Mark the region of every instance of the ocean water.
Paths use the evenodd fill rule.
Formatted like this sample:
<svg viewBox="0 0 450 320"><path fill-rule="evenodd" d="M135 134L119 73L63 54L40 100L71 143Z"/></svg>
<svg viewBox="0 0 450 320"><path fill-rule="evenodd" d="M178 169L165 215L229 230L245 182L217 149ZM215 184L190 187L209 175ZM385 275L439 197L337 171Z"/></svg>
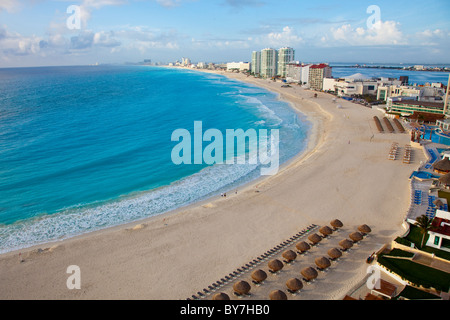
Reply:
<svg viewBox="0 0 450 320"><path fill-rule="evenodd" d="M213 128L225 133L225 129L278 129L280 133L280 163L286 162L305 148L310 125L306 118L293 111L288 104L279 100L277 95L260 88L218 75L165 68L137 66L94 66L90 67L65 67L0 69L0 253L48 242L65 239L85 233L147 218L235 189L250 181L260 177L260 166L251 164L233 165L175 165L171 159L171 151L177 143L170 140L175 129L185 129L193 134L194 121L202 121L203 131Z"/></svg>

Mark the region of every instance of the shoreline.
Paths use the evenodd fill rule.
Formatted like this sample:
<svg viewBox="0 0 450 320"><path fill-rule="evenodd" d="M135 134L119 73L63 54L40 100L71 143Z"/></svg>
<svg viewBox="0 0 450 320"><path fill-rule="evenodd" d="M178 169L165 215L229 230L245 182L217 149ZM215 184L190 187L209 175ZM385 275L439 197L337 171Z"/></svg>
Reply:
<svg viewBox="0 0 450 320"><path fill-rule="evenodd" d="M205 196L191 203L183 204L173 209L147 217L141 218L131 222L126 222L106 227L85 232L67 237L67 238L50 240L31 245L26 245L21 248L7 249L8 251L4 252L0 252L0 258L8 254L17 254L32 251L44 247L51 247L60 243L72 240L80 239L87 236L104 232L123 229L126 228L132 228L137 225L144 224L158 217L162 216L175 214L181 211L208 204L209 203L220 199L219 195L215 195L213 196ZM307 116L300 111L290 102L281 98L279 93L273 91L266 87L255 85L257 86L277 95L278 99L279 100L289 105L293 112L305 118L308 123L309 128L307 136L305 139L305 147L295 155L279 165L279 171L277 174L281 172L292 163L297 161L297 158L302 157L304 153L307 153L310 146L311 131L314 126L314 123L310 122ZM234 189L244 190L261 184L265 180L271 177L258 175L258 177L245 182L240 182L240 184L235 187L230 187L227 193L234 193ZM148 190L133 194L134 195L128 199L138 198L142 195L155 190ZM219 72L203 72L221 75ZM237 80L241 82L254 85L254 83ZM183 70L192 71L200 71L187 68ZM162 68L174 69L178 69L165 66ZM177 183L183 180L185 178L173 182ZM229 79L233 79L223 74L221 74ZM162 186L162 188L168 187L169 185L165 186ZM119 200L115 199L114 202Z"/></svg>
<svg viewBox="0 0 450 320"><path fill-rule="evenodd" d="M0 284L4 289L0 294L1 299L159 299L176 300L185 298L198 289L204 287L223 275L311 223L318 224L327 224L334 218L342 219L344 225L353 226L365 223L372 224L377 229L375 246L401 232L402 210L395 210L393 214L382 215L390 221L377 223L373 219L373 207L369 213L345 212L358 206L349 202L346 187L355 193L352 184L353 175L342 184L338 181L346 177L338 175L329 181L329 188L344 188L343 192L337 192L328 199L318 198L316 192L321 189L320 179L330 173L324 165L323 157L330 156L335 160L334 169L344 169L348 154L339 149L354 146L346 143L347 139L359 139L339 130L348 120L336 116L340 111L331 109L329 105L333 106L328 95L319 92L318 103L307 98L312 92L299 89L289 90L275 88L278 84L256 79L246 79L251 83L276 93L285 101L305 115L312 125L306 149L284 166L277 175L248 182L238 194L223 199L216 197L137 222L93 232L62 241L37 246L0 255ZM403 195L391 201L387 200L379 207L406 209L408 197L407 181L386 179L395 185L377 196L377 201L391 194L392 190L403 191ZM329 298L338 298L362 280L365 261L361 261L349 282L336 284L333 290L327 289ZM72 264L79 265L82 271L82 290L71 291L65 286L67 278L65 268ZM375 134L378 145L382 143L382 151L394 138L406 142L409 136L397 134ZM369 119L375 113L350 104L342 101L345 109L355 117L367 111ZM358 145L360 151L376 156L366 145L369 137L365 137ZM393 174L392 165L381 155L384 162L376 165ZM395 169L404 168L400 175L409 174L414 164L408 168L394 163ZM382 188L390 185L383 180L375 185ZM24 263L18 261L18 251L23 253ZM36 280L32 272L38 272L42 275ZM246 81L238 75L234 80ZM299 196L293 191L298 188L301 192ZM361 196L354 201L361 204ZM364 251L373 251L373 245ZM366 126L357 129L368 131ZM397 225L392 231L392 221ZM325 109L320 102L328 104ZM314 174L318 175L319 182L315 179ZM326 292L321 297L327 299ZM339 210L339 205L346 207Z"/></svg>

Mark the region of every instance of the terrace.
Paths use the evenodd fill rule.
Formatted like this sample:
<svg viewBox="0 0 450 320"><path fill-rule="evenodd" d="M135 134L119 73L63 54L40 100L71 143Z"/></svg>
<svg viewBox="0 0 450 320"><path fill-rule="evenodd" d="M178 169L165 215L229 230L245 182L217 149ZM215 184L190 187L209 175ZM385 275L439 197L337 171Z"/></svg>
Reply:
<svg viewBox="0 0 450 320"><path fill-rule="evenodd" d="M415 284L416 285L426 288L433 288L439 291L449 292L450 288L450 273L419 263L414 260L415 254L398 249L394 249L387 253L383 253L378 256L377 262L382 266L401 277L402 279Z"/></svg>

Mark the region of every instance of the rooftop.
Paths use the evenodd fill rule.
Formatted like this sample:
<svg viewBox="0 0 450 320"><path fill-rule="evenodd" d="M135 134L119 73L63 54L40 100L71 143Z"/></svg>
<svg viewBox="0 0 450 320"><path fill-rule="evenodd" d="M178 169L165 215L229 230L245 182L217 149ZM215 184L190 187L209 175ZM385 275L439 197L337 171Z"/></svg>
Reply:
<svg viewBox="0 0 450 320"><path fill-rule="evenodd" d="M450 236L450 220L444 219L439 217L435 217L433 220L432 224L433 228L431 231L437 233L448 236Z"/></svg>
<svg viewBox="0 0 450 320"><path fill-rule="evenodd" d="M395 296L396 294L397 288L398 287L393 284L389 282L382 279L380 279L380 288L378 289L373 289L373 291L382 295L390 298Z"/></svg>
<svg viewBox="0 0 450 320"><path fill-rule="evenodd" d="M319 64L313 65L309 68L316 69L322 69L330 66L326 64L321 63L323 64Z"/></svg>

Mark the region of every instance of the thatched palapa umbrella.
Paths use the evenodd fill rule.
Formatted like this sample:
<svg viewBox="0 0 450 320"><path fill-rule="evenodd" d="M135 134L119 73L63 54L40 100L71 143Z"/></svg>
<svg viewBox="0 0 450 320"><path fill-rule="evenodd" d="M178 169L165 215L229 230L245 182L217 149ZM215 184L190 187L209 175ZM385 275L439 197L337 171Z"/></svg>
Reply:
<svg viewBox="0 0 450 320"><path fill-rule="evenodd" d="M263 281L267 279L267 273L264 271L260 269L252 272L251 276L254 281L254 282L258 283L258 284L263 282Z"/></svg>
<svg viewBox="0 0 450 320"><path fill-rule="evenodd" d="M325 257L315 258L315 264L322 270L323 270L331 266L331 262Z"/></svg>
<svg viewBox="0 0 450 320"><path fill-rule="evenodd" d="M354 243L361 241L363 239L363 235L359 232L354 232L350 234L349 237Z"/></svg>
<svg viewBox="0 0 450 320"><path fill-rule="evenodd" d="M327 226L324 226L319 229L319 232L325 236L325 237L331 235L333 232L331 228Z"/></svg>
<svg viewBox="0 0 450 320"><path fill-rule="evenodd" d="M288 263L291 262L296 259L297 255L294 251L290 250L286 250L288 251L283 252L282 256Z"/></svg>
<svg viewBox="0 0 450 320"><path fill-rule="evenodd" d="M298 251L302 253L306 252L311 249L310 245L307 242L303 241L298 243L297 243L296 247Z"/></svg>
<svg viewBox="0 0 450 320"><path fill-rule="evenodd" d="M316 269L311 267L308 267L301 270L301 273L306 280L309 281L313 280L318 277L318 273Z"/></svg>
<svg viewBox="0 0 450 320"><path fill-rule="evenodd" d="M353 245L353 242L347 239L344 239L340 241L339 244L344 250L350 249Z"/></svg>
<svg viewBox="0 0 450 320"><path fill-rule="evenodd" d="M313 245L314 245L320 242L323 239L320 236L315 233L308 236L308 240L310 240Z"/></svg>
<svg viewBox="0 0 450 320"><path fill-rule="evenodd" d="M450 172L450 160L448 157L444 157L443 159L434 163L433 166L434 171L441 174L446 174Z"/></svg>
<svg viewBox="0 0 450 320"><path fill-rule="evenodd" d="M433 204L437 207L440 208L438 207L444 206L444 202L442 200L438 199L434 201L433 200Z"/></svg>
<svg viewBox="0 0 450 320"><path fill-rule="evenodd" d="M239 281L233 285L233 288L236 293L240 295L245 295L249 293L251 289L251 287L249 283L245 281Z"/></svg>
<svg viewBox="0 0 450 320"><path fill-rule="evenodd" d="M364 224L358 227L358 231L364 235L364 234L368 234L372 231L370 227L368 225Z"/></svg>
<svg viewBox="0 0 450 320"><path fill-rule="evenodd" d="M227 294L223 293L218 293L213 296L212 300L230 300L230 298Z"/></svg>
<svg viewBox="0 0 450 320"><path fill-rule="evenodd" d="M441 185L445 187L445 188L449 188L450 184L450 173L444 175L438 179Z"/></svg>
<svg viewBox="0 0 450 320"><path fill-rule="evenodd" d="M303 288L303 285L302 281L296 278L291 278L286 282L286 286L291 293L293 293L297 292Z"/></svg>
<svg viewBox="0 0 450 320"><path fill-rule="evenodd" d="M282 262L280 260L276 259L272 260L268 263L268 266L272 272L276 272L280 271L283 267L284 266Z"/></svg>
<svg viewBox="0 0 450 320"><path fill-rule="evenodd" d="M340 258L342 256L342 252L338 249L337 248L333 248L329 250L327 251L329 252L327 252L331 259L334 260Z"/></svg>
<svg viewBox="0 0 450 320"><path fill-rule="evenodd" d="M283 291L279 290L273 290L269 295L270 300L288 300L287 297L287 296Z"/></svg>
<svg viewBox="0 0 450 320"><path fill-rule="evenodd" d="M336 230L343 227L343 223L340 220L336 219L332 221L330 222L332 223L330 223L332 227Z"/></svg>

